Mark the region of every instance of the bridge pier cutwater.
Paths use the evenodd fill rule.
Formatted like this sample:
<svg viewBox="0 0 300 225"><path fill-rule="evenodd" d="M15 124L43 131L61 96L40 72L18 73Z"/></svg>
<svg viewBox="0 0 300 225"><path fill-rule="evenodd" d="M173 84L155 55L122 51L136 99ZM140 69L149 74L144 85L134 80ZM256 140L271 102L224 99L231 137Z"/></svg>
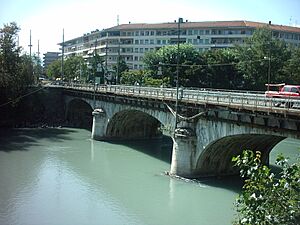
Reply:
<svg viewBox="0 0 300 225"><path fill-rule="evenodd" d="M92 139L97 140L105 140L106 129L108 121L106 113L102 110L104 109L95 109L92 113L93 117L92 132Z"/></svg>
<svg viewBox="0 0 300 225"><path fill-rule="evenodd" d="M170 168L170 174L190 178L214 176L221 176L238 174L237 168L233 167L231 160L233 156L241 154L243 150L261 151L263 163L268 163L269 153L276 144L287 137L300 139L300 109L284 109L272 106L268 107L269 99L265 100L260 96L251 101L252 95L237 94L227 97L228 94L191 91L191 95L186 96L189 90L185 90L179 106L186 115L181 117L178 127L172 135L173 143L172 156ZM67 112L74 118L86 115L85 109L93 116L92 133L92 138L96 140L117 140L155 138L160 135L160 126L170 131L174 129L173 125L175 119L174 114L170 108L174 107L175 90L161 89L153 92L153 88L139 87L114 86L110 87L105 86L102 92L97 93L95 97L95 108L93 108L94 102L93 92L89 90L84 91L73 89L64 89L64 96ZM76 107L81 102L90 107ZM256 103L261 101L261 106ZM77 114L73 110L78 110ZM204 104L201 99L205 100Z"/></svg>
<svg viewBox="0 0 300 225"><path fill-rule="evenodd" d="M197 138L194 129L189 126L183 126L185 127L180 127L175 130L174 135L172 138L173 140L173 144L172 157L170 173L171 175L175 175L185 177L194 177L195 169L195 159L197 148Z"/></svg>

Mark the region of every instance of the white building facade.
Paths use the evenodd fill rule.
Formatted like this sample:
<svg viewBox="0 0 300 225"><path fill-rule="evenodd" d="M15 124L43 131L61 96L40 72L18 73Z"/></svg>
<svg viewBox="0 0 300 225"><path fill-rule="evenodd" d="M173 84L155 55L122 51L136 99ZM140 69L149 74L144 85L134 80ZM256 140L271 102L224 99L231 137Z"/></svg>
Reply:
<svg viewBox="0 0 300 225"><path fill-rule="evenodd" d="M177 44L178 40L178 23L169 23L147 24L143 23L139 24L124 24L102 30L96 30L78 37L64 42L64 52L65 57L76 55L86 58L91 57L95 52L104 57L105 63L108 69L112 69L112 66L117 64L118 56L122 57L130 69L136 70L144 68L143 61L144 54L149 51L153 51L167 45ZM243 45L246 38L251 37L255 29L268 26L272 31L273 38L278 38L295 45L300 46L300 28L288 26L275 25L271 24L246 21L218 21L214 22L188 22L180 23L180 43L190 43L201 52L213 49L234 47L236 45Z"/></svg>

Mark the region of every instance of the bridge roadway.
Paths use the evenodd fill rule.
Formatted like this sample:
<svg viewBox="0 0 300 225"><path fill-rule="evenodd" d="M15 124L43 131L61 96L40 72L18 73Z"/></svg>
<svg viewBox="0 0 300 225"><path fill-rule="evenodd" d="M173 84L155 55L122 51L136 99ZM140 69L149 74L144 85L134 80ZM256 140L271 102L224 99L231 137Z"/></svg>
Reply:
<svg viewBox="0 0 300 225"><path fill-rule="evenodd" d="M50 87L60 88L64 91L67 113L77 109L79 101L83 101L87 103L93 112L93 120L92 137L99 140L129 138L145 138L155 136L157 128L171 125L168 130L172 130L173 147L171 167L170 173L184 177L217 176L234 174L238 172L232 165L231 158L235 155L240 154L242 150L248 149L261 151L263 162L268 163L269 154L273 147L286 137L300 138L300 101L288 98L282 99L265 98L264 93L217 90L209 89L179 89L179 120L177 128L174 133L174 109L176 98L176 88L160 88L133 86L109 85L94 86L90 85L74 85L54 86ZM192 116L197 114L200 116Z"/></svg>
<svg viewBox="0 0 300 225"><path fill-rule="evenodd" d="M179 101L181 102L193 104L209 104L228 107L229 108L235 108L240 110L257 111L268 113L282 114L283 116L290 115L300 116L300 98L299 100L291 98L266 98L263 92L240 91L217 89L197 89L179 88ZM136 97L156 99L162 101L176 101L176 88L162 88L148 87L134 86L112 85L102 85L96 86L92 85L66 84L62 87L66 88L64 89L87 91L95 93L115 94L130 97ZM292 105L294 107L288 107Z"/></svg>

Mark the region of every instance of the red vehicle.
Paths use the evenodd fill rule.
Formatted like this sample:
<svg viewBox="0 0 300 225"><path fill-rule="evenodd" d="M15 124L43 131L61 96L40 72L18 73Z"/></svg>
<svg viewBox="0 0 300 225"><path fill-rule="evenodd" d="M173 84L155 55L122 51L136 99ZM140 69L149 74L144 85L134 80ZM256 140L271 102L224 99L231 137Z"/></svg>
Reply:
<svg viewBox="0 0 300 225"><path fill-rule="evenodd" d="M287 85L283 83L281 84L266 84L266 86L269 86L269 90L265 92L266 97L279 98L291 98L300 99L300 85ZM277 91L271 90L270 91L271 86L273 88L275 87L279 89Z"/></svg>
<svg viewBox="0 0 300 225"><path fill-rule="evenodd" d="M282 98L286 100L280 103L280 102L274 105L279 106L282 104L286 106L287 107L293 107L294 103L292 100L300 100L300 85L287 85L284 83L280 84L266 84L267 88L268 86L268 91L265 92L265 96L271 98ZM275 88L277 88L277 90L272 90Z"/></svg>

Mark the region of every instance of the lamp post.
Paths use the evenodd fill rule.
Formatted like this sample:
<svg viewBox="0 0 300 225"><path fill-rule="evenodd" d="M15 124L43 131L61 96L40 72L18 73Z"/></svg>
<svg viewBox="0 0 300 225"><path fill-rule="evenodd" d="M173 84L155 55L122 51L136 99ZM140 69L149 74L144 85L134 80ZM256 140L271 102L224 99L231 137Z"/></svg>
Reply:
<svg viewBox="0 0 300 225"><path fill-rule="evenodd" d="M270 89L270 78L271 74L269 73L271 73L270 68L271 70L271 45L272 35L272 31L270 27L271 25L271 21L269 21L269 32L270 30L269 45L268 60L268 82L267 91L271 90Z"/></svg>
<svg viewBox="0 0 300 225"><path fill-rule="evenodd" d="M177 56L176 73L176 95L175 112L175 121L174 132L177 128L178 118L178 109L179 91L179 65L180 57L179 59L180 51L180 24L183 23L183 18L178 18L177 25L178 23L178 29L177 34L178 32L177 41Z"/></svg>
<svg viewBox="0 0 300 225"><path fill-rule="evenodd" d="M97 66L97 56L96 52L97 48L96 50L97 44L97 39L95 40L94 49L94 55L93 53L94 59L93 71L94 73L94 89L93 104L95 110L96 104L95 96L96 94L96 82Z"/></svg>

